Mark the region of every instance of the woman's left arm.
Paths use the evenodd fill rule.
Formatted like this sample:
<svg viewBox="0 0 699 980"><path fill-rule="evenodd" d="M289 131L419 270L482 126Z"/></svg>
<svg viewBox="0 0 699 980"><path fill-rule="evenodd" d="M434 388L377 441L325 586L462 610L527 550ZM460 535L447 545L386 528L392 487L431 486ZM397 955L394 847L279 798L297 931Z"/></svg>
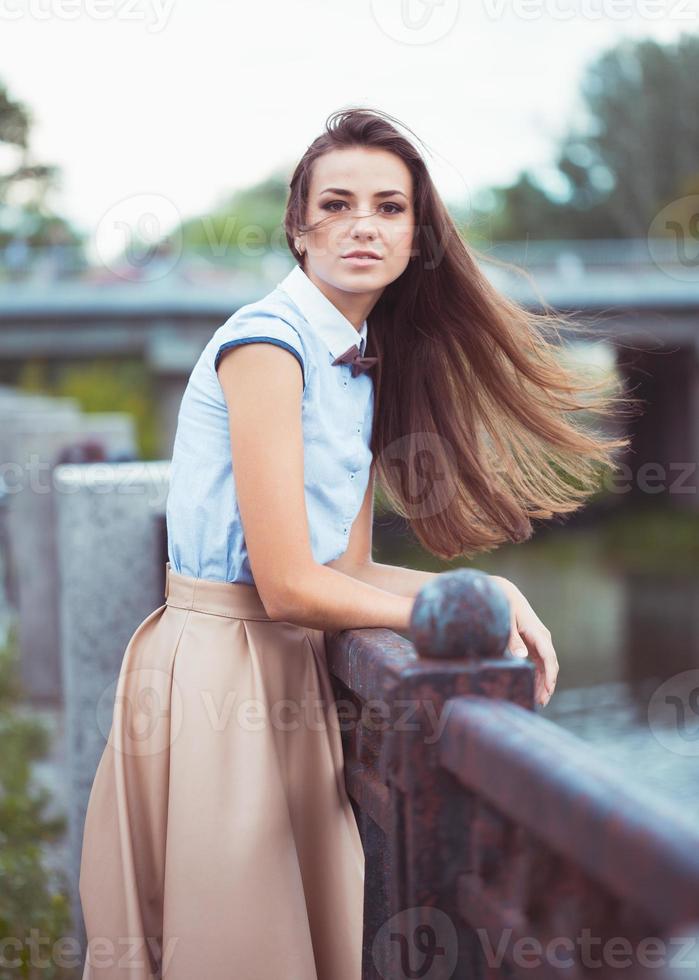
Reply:
<svg viewBox="0 0 699 980"><path fill-rule="evenodd" d="M510 581L502 576L490 575L492 579L503 589L509 601L511 616L511 631L508 646L513 655L521 657L530 656L536 667L535 696L538 703L546 706L555 688L559 666L549 630L538 617L521 591ZM415 597L425 583L435 580L439 573L383 564L369 560L353 562L343 556L328 564L349 575L381 589L401 595Z"/></svg>
<svg viewBox="0 0 699 980"><path fill-rule="evenodd" d="M409 568L378 563L371 560L359 562L354 562L343 556L326 564L353 577L395 594L411 597L415 597L423 585L437 577L436 573Z"/></svg>
<svg viewBox="0 0 699 980"><path fill-rule="evenodd" d="M414 598L424 585L435 579L439 573L383 564L372 560L373 497L374 493L374 469L372 465L363 503L352 527L346 551L338 558L325 563L330 567L385 591ZM493 579L504 591L509 601L511 617L511 633L507 646L516 657L531 656L536 668L535 697L539 704L546 705L554 691L559 667L549 630L539 619L523 594L512 582L501 576L493 575Z"/></svg>

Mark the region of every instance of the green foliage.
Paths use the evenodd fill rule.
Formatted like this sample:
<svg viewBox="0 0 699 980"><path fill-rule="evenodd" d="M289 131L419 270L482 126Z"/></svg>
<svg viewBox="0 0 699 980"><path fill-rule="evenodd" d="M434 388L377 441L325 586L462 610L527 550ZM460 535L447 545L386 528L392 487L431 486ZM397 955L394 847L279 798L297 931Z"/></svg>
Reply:
<svg viewBox="0 0 699 980"><path fill-rule="evenodd" d="M23 366L16 385L23 391L75 398L84 412L125 412L134 417L139 455L144 459L158 459L158 415L153 392L153 379L146 365L140 361L112 359L98 360L100 361L57 364L38 359L28 360Z"/></svg>
<svg viewBox="0 0 699 980"><path fill-rule="evenodd" d="M588 64L580 89L581 112L576 114L585 122L571 124L558 146L556 162L548 174L540 170L536 177L524 170L511 185L484 190L474 209L473 223L488 220L492 240L643 238L657 213L670 203L697 192L699 149L699 89L693 81L699 73L699 36L687 33L665 44L649 39L626 39Z"/></svg>
<svg viewBox="0 0 699 980"><path fill-rule="evenodd" d="M0 142L23 148L27 146L29 126L29 115L27 110L23 105L12 98L4 85L0 82Z"/></svg>
<svg viewBox="0 0 699 980"><path fill-rule="evenodd" d="M617 236L642 237L656 212L680 194L686 178L696 175L699 152L699 94L690 79L699 72L699 38L688 34L671 43L661 44L653 40L625 41L600 56L588 69L582 83L582 98L593 125L583 134L570 133L563 146L557 166L568 180L574 203L584 208L604 200Z"/></svg>
<svg viewBox="0 0 699 980"><path fill-rule="evenodd" d="M188 221L182 225L183 246L189 252L196 252L204 258L256 269L263 254L275 249L286 249L286 241L283 229L283 219L288 193L288 180L283 173L275 173L253 186L239 190L213 212Z"/></svg>
<svg viewBox="0 0 699 980"><path fill-rule="evenodd" d="M60 172L55 165L41 164L32 159L30 148L31 113L25 105L12 97L4 84L0 81L0 185L0 248L12 241L21 241L32 247L62 244L70 247L70 261L82 268L85 260L80 236L66 220L52 212L46 203L47 195L56 185ZM4 268L0 268L0 279L4 278Z"/></svg>
<svg viewBox="0 0 699 980"><path fill-rule="evenodd" d="M484 240L501 241L524 239L531 237L538 239L558 239L570 237L586 237L577 233L571 234L571 224L570 208L551 199L547 191L531 174L524 172L510 186L489 188L479 192L474 201L474 213L463 225L465 233L474 225L483 225L487 232ZM482 247L482 243L474 240L473 244Z"/></svg>
<svg viewBox="0 0 699 980"><path fill-rule="evenodd" d="M51 799L48 789L32 784L31 763L46 756L49 746L49 733L42 724L19 713L14 705L22 692L18 674L18 649L16 633L12 631L9 642L0 651L0 835L0 935L3 939L3 956L0 960L0 978L43 978L47 980L65 980L77 977L76 968L62 965L75 959L76 951L65 944L71 925L68 882L64 872L46 866L43 845L60 840L66 832L65 816L51 817L45 813Z"/></svg>

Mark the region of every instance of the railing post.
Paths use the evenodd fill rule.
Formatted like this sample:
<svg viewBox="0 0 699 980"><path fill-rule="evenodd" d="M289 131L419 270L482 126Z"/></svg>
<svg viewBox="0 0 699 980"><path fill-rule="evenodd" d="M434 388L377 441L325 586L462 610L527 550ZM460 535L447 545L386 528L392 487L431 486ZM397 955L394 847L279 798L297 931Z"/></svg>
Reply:
<svg viewBox="0 0 699 980"><path fill-rule="evenodd" d="M459 569L442 573L416 596L410 627L414 645L389 630L352 630L333 635L328 645L329 664L341 699L353 703L355 720L343 737L348 790L353 801L365 850L365 891L364 980L405 980L412 975L467 980L481 976L475 935L458 914L457 878L467 862L474 803L470 795L455 791L455 780L439 763L439 746L446 721L445 702L460 695L474 694L512 701L531 710L535 701L533 665L506 652L511 625L508 599L491 576L475 570Z"/></svg>
<svg viewBox="0 0 699 980"><path fill-rule="evenodd" d="M465 924L458 910L458 873L468 864L475 813L474 796L458 791L452 776L440 765L439 752L451 698L471 694L514 701L527 708L533 708L533 672L530 664L517 660L506 653L510 632L510 611L508 599L492 577L476 570L458 569L439 576L422 589L415 600L411 621L411 635L419 658L414 669L404 673L394 709L394 771L391 787L395 811L402 814L402 824L392 841L402 871L393 878L392 908L399 910L403 937L395 977L410 976L405 967L424 969L433 961L431 976L474 980L482 975L482 959L474 931Z"/></svg>

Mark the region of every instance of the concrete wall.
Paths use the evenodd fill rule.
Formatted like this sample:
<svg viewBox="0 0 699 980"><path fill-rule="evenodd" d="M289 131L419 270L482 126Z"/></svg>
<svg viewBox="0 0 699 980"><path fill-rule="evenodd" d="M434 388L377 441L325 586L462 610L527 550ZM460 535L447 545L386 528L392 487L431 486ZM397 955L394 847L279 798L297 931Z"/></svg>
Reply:
<svg viewBox="0 0 699 980"><path fill-rule="evenodd" d="M86 439L97 440L108 455L123 454L133 457L136 453L136 440L133 418L125 413L79 413L70 406L53 408L49 411L20 412L5 420L3 457L6 467L9 498L9 552L17 587L18 634L21 655L21 676L28 698L39 701L56 701L61 699L61 680L57 594L58 568L54 530L54 500L56 493L53 477L55 463L61 452Z"/></svg>
<svg viewBox="0 0 699 980"><path fill-rule="evenodd" d="M84 948L85 938L78 892L79 869L85 814L91 786L110 728L118 674L128 641L140 623L164 602L164 566L158 517L164 514L169 475L169 461L122 463L96 466L88 464L62 464L55 469L56 537L59 573L60 634L65 712L66 747L69 778L69 866L76 934Z"/></svg>

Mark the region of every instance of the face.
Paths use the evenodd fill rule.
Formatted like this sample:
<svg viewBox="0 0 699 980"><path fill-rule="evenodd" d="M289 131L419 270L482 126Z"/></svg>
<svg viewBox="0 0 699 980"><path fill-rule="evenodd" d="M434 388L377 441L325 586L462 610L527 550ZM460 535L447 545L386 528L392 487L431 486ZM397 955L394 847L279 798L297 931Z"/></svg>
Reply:
<svg viewBox="0 0 699 980"><path fill-rule="evenodd" d="M408 264L413 244L414 220L412 177L408 168L397 155L384 150L355 147L330 151L315 161L312 171L305 224L321 223L316 230L297 235L296 239L304 253L304 272L340 307L348 307L359 320L378 299L384 287L400 276ZM347 254L356 251L372 251L378 258L353 258Z"/></svg>

